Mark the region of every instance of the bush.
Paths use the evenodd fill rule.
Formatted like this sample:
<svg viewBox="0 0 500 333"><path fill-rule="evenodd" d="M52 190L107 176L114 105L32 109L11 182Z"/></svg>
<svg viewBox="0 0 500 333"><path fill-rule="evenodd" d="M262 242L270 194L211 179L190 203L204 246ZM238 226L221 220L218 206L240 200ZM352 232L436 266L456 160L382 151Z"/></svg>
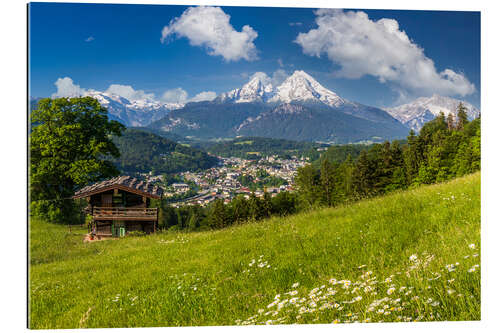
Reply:
<svg viewBox="0 0 500 333"><path fill-rule="evenodd" d="M141 237L146 235L146 233L142 231L138 231L139 230L135 231L132 231L127 233L127 236L130 237Z"/></svg>

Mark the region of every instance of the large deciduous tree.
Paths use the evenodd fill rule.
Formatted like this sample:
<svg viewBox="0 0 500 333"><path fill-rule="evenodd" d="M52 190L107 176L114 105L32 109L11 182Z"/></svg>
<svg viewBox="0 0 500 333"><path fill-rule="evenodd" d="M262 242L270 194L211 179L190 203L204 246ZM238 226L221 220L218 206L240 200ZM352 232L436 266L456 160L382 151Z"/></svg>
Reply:
<svg viewBox="0 0 500 333"><path fill-rule="evenodd" d="M110 156L119 157L119 151L111 139L112 135L120 135L125 127L117 122L108 120L107 111L97 100L90 97L79 98L60 98L52 99L48 98L40 100L36 109L32 110L30 122L32 127L29 139L30 166L29 173L30 213L35 216L39 216L53 222L70 223L75 216L75 203L70 199L76 188L91 182L120 174L117 168L106 158Z"/></svg>

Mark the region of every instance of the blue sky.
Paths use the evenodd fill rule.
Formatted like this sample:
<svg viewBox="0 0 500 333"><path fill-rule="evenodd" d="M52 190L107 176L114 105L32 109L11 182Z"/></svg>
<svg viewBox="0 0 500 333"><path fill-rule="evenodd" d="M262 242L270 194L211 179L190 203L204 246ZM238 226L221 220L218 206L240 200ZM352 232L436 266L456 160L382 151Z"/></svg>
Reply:
<svg viewBox="0 0 500 333"><path fill-rule="evenodd" d="M190 8L185 6L92 4L32 3L30 7L30 95L35 97L50 96L60 88L62 92L76 88L106 91L114 84L114 92L124 91L124 97L145 96L164 101L185 100L199 96L211 96L242 86L254 72L264 72L278 81L295 70L304 70L317 79L321 84L347 99L375 106L391 106L434 93L464 99L480 107L480 14L476 12L406 11L368 10L317 11L311 8L264 8L252 7ZM56 88L55 82L63 78L70 78L63 82ZM215 29L217 34L203 33Z"/></svg>

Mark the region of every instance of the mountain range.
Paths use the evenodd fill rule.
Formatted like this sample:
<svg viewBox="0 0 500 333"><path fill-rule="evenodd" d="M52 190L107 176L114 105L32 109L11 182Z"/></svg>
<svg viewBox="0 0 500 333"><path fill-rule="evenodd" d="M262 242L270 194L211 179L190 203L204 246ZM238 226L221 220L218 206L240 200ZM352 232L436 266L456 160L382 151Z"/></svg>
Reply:
<svg viewBox="0 0 500 333"><path fill-rule="evenodd" d="M256 136L294 140L315 141L333 143L373 142L403 138L407 136L409 129L419 131L424 123L433 119L442 112L447 116L450 112L456 116L458 103L462 102L467 109L468 116L472 119L478 117L480 113L479 109L464 101L437 95L419 98L410 103L395 107L382 109L365 105L343 98L334 92L326 88L304 71L297 70L279 85L275 87L265 74L255 75L241 87L221 94L212 101L181 103L165 103L150 99L142 99L130 100L119 95L91 90L84 94L95 98L108 110L110 118L121 122L129 127L147 127L151 130L170 133L170 135L203 139L231 138L241 136Z"/></svg>
<svg viewBox="0 0 500 333"><path fill-rule="evenodd" d="M173 110L160 120L148 125L152 128L204 139L243 136L260 136L284 139L344 143L364 141L378 141L405 137L409 129L383 110L347 100L324 87L308 74L303 71L296 71L275 88L265 77L255 75L242 87L221 94L212 102L188 103L182 109Z"/></svg>
<svg viewBox="0 0 500 333"><path fill-rule="evenodd" d="M447 97L436 95L429 97L421 97L409 103L392 108L386 108L385 110L395 118L408 127L418 132L426 122L432 120L442 112L447 116L452 113L456 120L457 114L457 108L460 102L464 105L467 110L467 114L469 118L474 119L480 115L480 110L474 106L467 102Z"/></svg>

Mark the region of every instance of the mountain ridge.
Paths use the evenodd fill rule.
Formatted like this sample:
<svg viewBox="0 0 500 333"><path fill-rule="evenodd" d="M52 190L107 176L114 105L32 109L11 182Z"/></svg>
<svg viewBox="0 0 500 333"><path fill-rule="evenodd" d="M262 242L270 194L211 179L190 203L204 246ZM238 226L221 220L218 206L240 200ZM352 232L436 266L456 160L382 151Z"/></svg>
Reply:
<svg viewBox="0 0 500 333"><path fill-rule="evenodd" d="M480 115L480 110L471 104L465 101L435 94L429 97L421 97L405 104L390 108L383 109L403 124L409 128L418 132L426 122L432 120L442 112L447 116L451 113L457 118L457 108L460 102L464 105L467 110L466 112L469 118L474 119Z"/></svg>

